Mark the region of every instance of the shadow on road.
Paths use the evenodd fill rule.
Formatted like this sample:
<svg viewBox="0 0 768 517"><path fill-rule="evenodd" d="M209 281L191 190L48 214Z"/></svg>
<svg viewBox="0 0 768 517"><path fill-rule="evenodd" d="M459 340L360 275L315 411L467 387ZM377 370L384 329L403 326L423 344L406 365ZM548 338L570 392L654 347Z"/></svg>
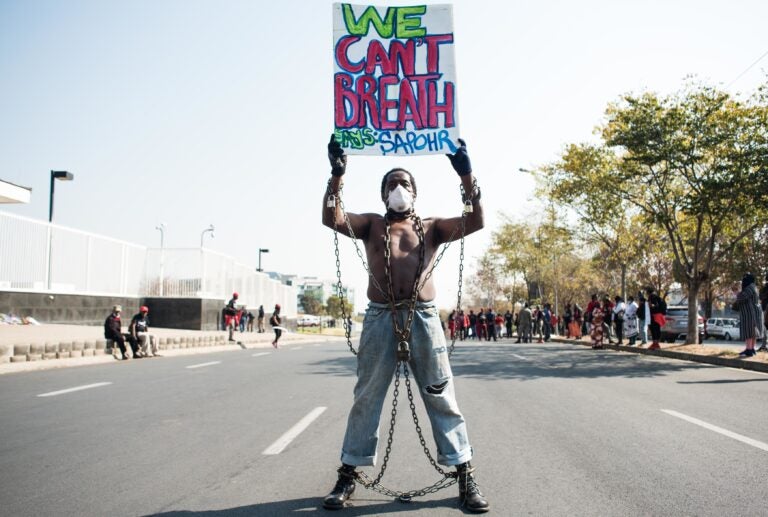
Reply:
<svg viewBox="0 0 768 517"><path fill-rule="evenodd" d="M633 354L618 353L610 350L597 351L587 347L549 343L538 347L532 345L520 346L511 344L497 345L458 345L451 359L453 372L455 376L491 380L507 379L532 380L540 378L603 378L607 377L648 378L662 376L676 372L715 368L710 365L659 358L651 361L646 357ZM356 358L349 354L345 356L335 355L331 358L313 363L311 369L314 374L355 377L356 373Z"/></svg>
<svg viewBox="0 0 768 517"><path fill-rule="evenodd" d="M322 509L320 497L298 499L270 502L217 510L189 511L182 510L151 514L154 517L227 517L289 515L294 513L304 515L334 515L339 513ZM366 500L352 501L353 504L344 508L342 512L344 516L383 515L393 513L405 514L430 509L444 509L453 511L460 510L457 506L457 499L453 497L440 500L426 501L415 501L407 503L401 503L396 501L376 502L362 506L354 506Z"/></svg>

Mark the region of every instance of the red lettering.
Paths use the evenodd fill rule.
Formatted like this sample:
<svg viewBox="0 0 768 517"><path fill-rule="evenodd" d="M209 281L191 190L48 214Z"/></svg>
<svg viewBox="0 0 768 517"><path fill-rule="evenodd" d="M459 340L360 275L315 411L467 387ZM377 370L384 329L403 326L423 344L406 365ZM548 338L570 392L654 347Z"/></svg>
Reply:
<svg viewBox="0 0 768 517"><path fill-rule="evenodd" d="M411 83L415 83L417 86L417 93L419 116L423 126L428 117L427 113L428 103L426 100L428 98L427 87L427 82L435 81L440 78L440 74L426 74L424 75L415 75L408 77Z"/></svg>
<svg viewBox="0 0 768 517"><path fill-rule="evenodd" d="M367 75L363 75L358 78L356 84L356 91L359 97L359 114L357 122L357 127L364 127L367 125L366 114L366 107L371 117L372 127L379 127L379 119L378 104L374 94L377 92L377 82L375 77Z"/></svg>
<svg viewBox="0 0 768 517"><path fill-rule="evenodd" d="M405 129L405 125L408 120L412 121L416 129L423 129L423 122L419 108L419 104L416 99L409 79L405 78L400 83L399 107L398 112L398 130Z"/></svg>
<svg viewBox="0 0 768 517"><path fill-rule="evenodd" d="M399 62L399 67L402 71L401 75L410 76L415 74L415 63L416 45L415 40L411 39L404 43L395 39L390 43L389 58L391 62Z"/></svg>
<svg viewBox="0 0 768 517"><path fill-rule="evenodd" d="M392 75L398 73L395 65L390 58L386 50L380 41L376 40L372 40L369 44L365 68L365 73L370 75L374 74L376 67L380 67L382 75Z"/></svg>
<svg viewBox="0 0 768 517"><path fill-rule="evenodd" d="M344 73L336 73L334 77L334 100L335 126L338 128L347 128L354 127L357 120L357 111L359 103L357 96L351 88L354 82L351 75ZM349 108L349 116L347 116L347 105Z"/></svg>
<svg viewBox="0 0 768 517"><path fill-rule="evenodd" d="M399 83L399 78L395 75L385 75L379 78L379 97L380 117L381 129L385 129L396 130L398 127L398 123L389 119L388 116L388 110L397 108L398 101L388 99L387 95L389 86L396 85Z"/></svg>
<svg viewBox="0 0 768 517"><path fill-rule="evenodd" d="M354 73L358 73L364 69L364 62L353 63L349 61L347 54L347 49L353 44L360 41L361 37L351 36L345 36L340 38L336 46L335 52L336 60L341 69Z"/></svg>
<svg viewBox="0 0 768 517"><path fill-rule="evenodd" d="M444 118L444 127L455 127L454 116L454 84L451 82L444 82L444 102L440 104L437 100L437 82L431 80L428 84L428 127L433 128L438 128L438 114L443 112Z"/></svg>
<svg viewBox="0 0 768 517"><path fill-rule="evenodd" d="M441 35L433 35L425 36L424 39L427 45L427 73L438 73L439 69L439 45L453 42L453 34L443 34Z"/></svg>

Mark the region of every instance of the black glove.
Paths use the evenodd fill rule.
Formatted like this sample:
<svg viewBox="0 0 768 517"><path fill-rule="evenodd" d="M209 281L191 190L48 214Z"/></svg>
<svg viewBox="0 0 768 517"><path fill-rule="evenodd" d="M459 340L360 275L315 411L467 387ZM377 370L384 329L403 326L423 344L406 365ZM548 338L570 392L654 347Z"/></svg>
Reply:
<svg viewBox="0 0 768 517"><path fill-rule="evenodd" d="M347 161L347 157L344 152L340 144L336 139L333 133L328 144L328 156L331 166L331 175L339 177L344 175Z"/></svg>
<svg viewBox="0 0 768 517"><path fill-rule="evenodd" d="M460 177L470 174L472 171L471 165L467 150L465 141L459 138L458 141L460 145L455 154L446 154L450 160L453 167Z"/></svg>

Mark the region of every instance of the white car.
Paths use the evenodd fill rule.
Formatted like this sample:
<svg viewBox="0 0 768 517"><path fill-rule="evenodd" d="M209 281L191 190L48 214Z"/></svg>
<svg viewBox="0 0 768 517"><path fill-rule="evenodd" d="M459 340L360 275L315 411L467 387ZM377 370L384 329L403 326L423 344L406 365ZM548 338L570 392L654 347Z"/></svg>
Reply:
<svg viewBox="0 0 768 517"><path fill-rule="evenodd" d="M721 338L727 341L736 340L740 340L739 320L732 318L711 318L707 320L706 333L707 337L711 336Z"/></svg>
<svg viewBox="0 0 768 517"><path fill-rule="evenodd" d="M312 327L319 326L321 322L320 316L310 315L303 315L298 317L297 322L297 327Z"/></svg>

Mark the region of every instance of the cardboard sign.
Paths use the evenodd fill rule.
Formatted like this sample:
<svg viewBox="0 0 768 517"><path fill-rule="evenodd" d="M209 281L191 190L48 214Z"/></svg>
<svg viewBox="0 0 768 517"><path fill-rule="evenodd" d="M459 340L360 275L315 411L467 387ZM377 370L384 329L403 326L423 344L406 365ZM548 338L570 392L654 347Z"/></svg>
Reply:
<svg viewBox="0 0 768 517"><path fill-rule="evenodd" d="M452 5L424 5L405 7L383 7L334 3L333 7L334 37L334 103L335 135L347 154L397 156L452 153L457 149L458 130Z"/></svg>

